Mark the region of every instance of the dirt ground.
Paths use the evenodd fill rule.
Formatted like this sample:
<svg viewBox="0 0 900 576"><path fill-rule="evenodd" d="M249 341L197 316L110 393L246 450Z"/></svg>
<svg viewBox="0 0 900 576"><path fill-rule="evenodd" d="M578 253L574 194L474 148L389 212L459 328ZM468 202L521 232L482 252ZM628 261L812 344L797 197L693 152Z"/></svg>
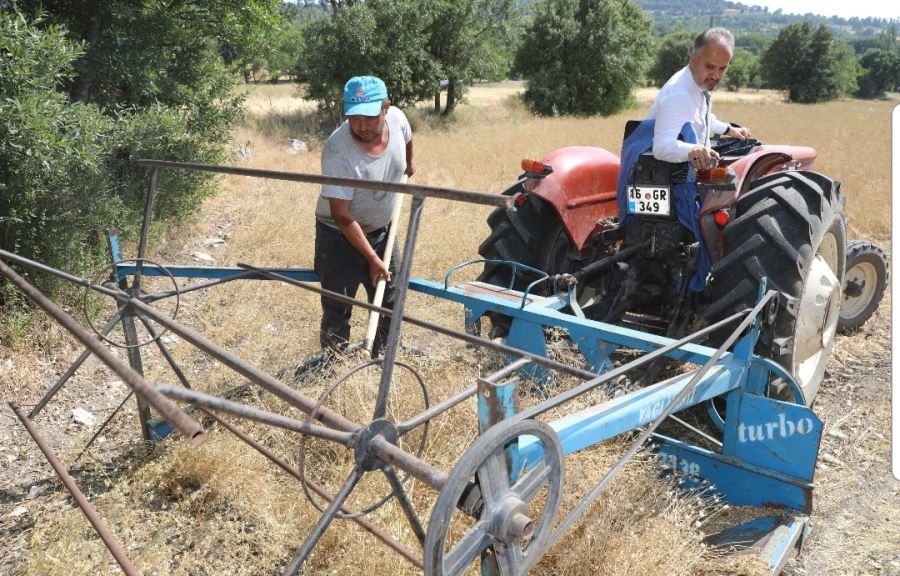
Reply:
<svg viewBox="0 0 900 576"><path fill-rule="evenodd" d="M890 294L874 317L856 334L840 336L814 408L825 425L815 480L812 529L799 556L788 563L782 574L793 576L900 576L900 483L890 475L891 359ZM0 576L23 574L32 536L50 517L75 506L6 402L17 401L30 409L82 351L56 327L47 324L43 341L56 344L49 349L33 349L27 355L0 344L0 524ZM73 477L91 498L103 494L146 453L140 441L133 399L128 400L123 412L94 443L93 451L76 462L76 458L104 418L119 405L127 389L109 369L91 357L35 421L52 446L73 469ZM184 259L203 251L214 252L209 241L230 236L229 223L225 222L212 234L207 230L183 241L184 250L167 256ZM204 303L199 299L186 299L184 314L200 313ZM152 539L152 526L134 528ZM85 415L74 418L76 408L89 412ZM761 99L772 97L768 94L746 96ZM503 99L508 95L493 93L489 97ZM51 559L64 567L66 558ZM508 88L511 94L521 88L513 85ZM290 106L272 101L272 107Z"/></svg>

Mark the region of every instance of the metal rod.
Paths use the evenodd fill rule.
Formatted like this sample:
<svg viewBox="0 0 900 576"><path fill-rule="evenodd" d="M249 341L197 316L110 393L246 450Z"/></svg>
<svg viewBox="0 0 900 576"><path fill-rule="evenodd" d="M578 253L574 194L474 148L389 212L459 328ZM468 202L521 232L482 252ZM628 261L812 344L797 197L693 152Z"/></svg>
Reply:
<svg viewBox="0 0 900 576"><path fill-rule="evenodd" d="M156 390L167 397L187 402L205 408L231 414L243 418L335 442L349 447L354 444L356 437L354 433L340 431L270 412L194 390L164 385L159 385Z"/></svg>
<svg viewBox="0 0 900 576"><path fill-rule="evenodd" d="M200 445L205 439L205 432L199 424L180 410L177 406L164 396L160 394L138 374L98 341L94 335L89 333L72 318L36 288L10 268L4 261L0 258L0 273L4 274L32 300L48 313L68 331L76 337L138 394L142 394L154 408L189 440L194 445Z"/></svg>
<svg viewBox="0 0 900 576"><path fill-rule="evenodd" d="M145 202L145 207L140 236L136 265L140 267L142 262L145 257L147 245L150 221L151 221L152 209L155 194L158 176L158 169L155 167L151 170L147 196ZM136 278L140 276L140 270L138 269L135 274Z"/></svg>
<svg viewBox="0 0 900 576"><path fill-rule="evenodd" d="M407 518L414 533L420 544L424 545L426 534L417 515L412 503L409 498L404 487L395 470L391 465L383 469L383 471L391 486L394 494Z"/></svg>
<svg viewBox="0 0 900 576"><path fill-rule="evenodd" d="M697 384L710 369L715 366L719 359L749 325L756 320L758 314L771 298L778 294L774 291L769 291L746 316L726 340L695 374L688 383L668 404L655 420L642 430L626 452L601 480L581 501L560 524L548 540L548 545L557 541L568 529L587 509L617 474L641 447L661 423L672 414L677 407L693 392ZM526 563L526 570L534 565L534 559L530 558Z"/></svg>
<svg viewBox="0 0 900 576"><path fill-rule="evenodd" d="M670 419L681 425L689 430L694 433L702 437L720 448L723 446L723 443L710 435L704 432L698 428L679 418L673 415L670 415Z"/></svg>
<svg viewBox="0 0 900 576"><path fill-rule="evenodd" d="M458 189L394 182L374 181L370 180L278 171L178 162L148 159L140 159L135 161L137 165L211 172L280 180L347 187L370 191L382 191L407 194L423 197L430 197L503 207L511 207L513 203L513 196L494 195Z"/></svg>
<svg viewBox="0 0 900 576"><path fill-rule="evenodd" d="M136 299L131 299L128 304L206 353L212 356L239 374L308 414L312 413L317 404L315 400L304 395L259 369L243 361L233 354L217 345L201 335L171 319L156 309ZM316 412L316 418L330 427L347 432L356 432L362 427L342 415L323 406Z"/></svg>
<svg viewBox="0 0 900 576"><path fill-rule="evenodd" d="M408 292L414 251L424 200L418 197L413 197L403 255L398 273L399 278L395 282L394 301L393 308L397 313L391 315L389 331L385 348L380 381L372 420L383 418L386 412L394 366L402 329L402 317L405 306L406 296Z"/></svg>
<svg viewBox="0 0 900 576"><path fill-rule="evenodd" d="M651 244L650 239L645 242L622 249L610 256L594 262L571 274L580 282L587 280L594 274L609 267L615 263L630 257L634 254L643 250Z"/></svg>
<svg viewBox="0 0 900 576"><path fill-rule="evenodd" d="M462 391L451 397L406 421L397 425L397 430L401 436L448 410L469 398L473 397L477 392L477 384L473 384ZM519 358L495 372L485 377L483 380L493 382L505 377L530 363L530 358Z"/></svg>
<svg viewBox="0 0 900 576"><path fill-rule="evenodd" d="M287 463L266 447L255 440L238 428L210 411L203 410L214 420L260 453L283 470L297 479L303 481L302 477L297 469ZM362 517L355 516L350 518L398 553L418 568L423 568L423 560L378 527ZM323 488L313 481L306 479L305 484L324 500L331 501L331 496ZM351 511L342 505L341 511L348 515Z"/></svg>
<svg viewBox="0 0 900 576"><path fill-rule="evenodd" d="M140 350L138 347L138 341L134 316L130 310L125 310L124 317L122 323L126 347L127 356L129 364L132 370L143 378L144 374L142 358ZM143 394L136 394L137 411L143 439L146 441L152 440L152 435L149 422L150 423L151 415L149 403Z"/></svg>
<svg viewBox="0 0 900 576"><path fill-rule="evenodd" d="M704 336L747 315L749 311L744 311L732 315L716 323L666 345L581 384L578 386L553 397L519 414L515 418L530 419L546 412L634 369Z"/></svg>
<svg viewBox="0 0 900 576"><path fill-rule="evenodd" d="M17 403L9 401L9 405L33 439L66 488L83 512L106 547L127 576L140 576L141 572L137 569L128 557L121 545L110 532L92 505L50 447L22 411Z"/></svg>
<svg viewBox="0 0 900 576"><path fill-rule="evenodd" d="M294 390L268 374L242 361L232 354L211 342L202 336L172 320L153 308L144 304L133 298L128 304L137 308L159 323L250 380L308 414L315 413L315 418L331 427L344 432L357 432L362 428L342 415L324 406L319 406L316 401ZM379 444L374 453L384 461L392 464L421 480L428 485L440 490L447 476L444 472L395 446L385 441L386 446Z"/></svg>
<svg viewBox="0 0 900 576"><path fill-rule="evenodd" d="M85 349L82 353L64 373L32 410L28 414L28 419L34 419L75 373L90 356L92 353L90 349ZM103 335L107 335L121 318L121 311L118 311L102 330ZM100 336L94 336L99 340Z"/></svg>
<svg viewBox="0 0 900 576"><path fill-rule="evenodd" d="M358 467L354 467L344 484L329 506L322 515L311 533L306 539L302 547L283 573L286 576L294 576L299 572L305 560L334 518L362 476Z"/></svg>
<svg viewBox="0 0 900 576"><path fill-rule="evenodd" d="M153 168L150 175L150 180L145 204L145 208L138 247L138 254L135 263L135 272L133 278L131 294L135 297L139 297L141 283L143 263L146 251L154 197L155 196L158 173L158 168Z"/></svg>
<svg viewBox="0 0 900 576"><path fill-rule="evenodd" d="M138 316L163 356L178 379L184 387L190 389L192 388L186 376L177 364L166 346L160 340L159 335L148 320L142 316Z"/></svg>
<svg viewBox="0 0 900 576"><path fill-rule="evenodd" d="M128 295L126 292L114 289L108 287L83 278L72 275L65 272L4 250L0 250L0 258L18 263L39 271L44 272L57 277L71 282L78 285L89 288L113 297L117 300L122 300L127 299Z"/></svg>
<svg viewBox="0 0 900 576"><path fill-rule="evenodd" d="M212 287L217 285L255 275L255 272L243 271L225 278L219 278L206 281L200 282L174 290L144 295L141 300L147 303L151 303L166 298L177 295L182 295L199 290Z"/></svg>
<svg viewBox="0 0 900 576"><path fill-rule="evenodd" d="M372 452L378 456L380 460L403 470L415 478L439 492L447 482L448 474L418 459L391 443L382 436L375 436L369 444Z"/></svg>
<svg viewBox="0 0 900 576"><path fill-rule="evenodd" d="M115 416L116 416L131 398L134 393L134 390L129 389L128 393L122 401L105 420L73 460L73 465L78 462L83 455L84 455L94 442L102 433Z"/></svg>
<svg viewBox="0 0 900 576"><path fill-rule="evenodd" d="M443 326L407 315L403 315L402 320L417 326L422 327L434 332L452 337L474 345L480 346L514 357L527 359L529 363L534 363L584 379L592 379L596 377L596 373L573 366L544 357L481 337L450 329ZM355 299L336 292L326 290L312 284L292 279L273 271L257 268L244 263L238 263L237 266L258 272L262 275L326 296L335 300L377 312L382 315L392 315L393 311L389 309L376 307L364 301Z"/></svg>

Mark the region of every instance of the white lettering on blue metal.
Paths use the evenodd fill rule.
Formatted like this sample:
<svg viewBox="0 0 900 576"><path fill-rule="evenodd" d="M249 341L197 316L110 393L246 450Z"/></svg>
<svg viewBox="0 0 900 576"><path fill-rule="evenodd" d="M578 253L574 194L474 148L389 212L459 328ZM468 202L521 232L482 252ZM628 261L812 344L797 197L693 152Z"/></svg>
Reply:
<svg viewBox="0 0 900 576"><path fill-rule="evenodd" d="M684 476L692 478L696 478L700 476L700 465L683 458L679 458L676 454L666 453L659 452L656 456L664 467L670 468L679 472Z"/></svg>
<svg viewBox="0 0 900 576"><path fill-rule="evenodd" d="M742 443L753 442L758 442L790 437L796 434L802 436L810 434L814 429L814 423L811 418L805 417L795 421L787 419L784 414L780 414L778 420L764 423L749 425L742 423L738 425L738 441Z"/></svg>
<svg viewBox="0 0 900 576"><path fill-rule="evenodd" d="M672 397L667 396L662 398L661 398L649 406L641 406L639 410L639 422L644 423L653 421L660 416L672 401Z"/></svg>

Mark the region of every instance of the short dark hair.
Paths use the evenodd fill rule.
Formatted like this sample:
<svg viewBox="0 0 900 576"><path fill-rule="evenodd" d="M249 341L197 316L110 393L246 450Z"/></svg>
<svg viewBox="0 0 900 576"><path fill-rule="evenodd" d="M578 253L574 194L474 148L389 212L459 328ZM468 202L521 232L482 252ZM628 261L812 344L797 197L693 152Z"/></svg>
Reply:
<svg viewBox="0 0 900 576"><path fill-rule="evenodd" d="M711 41L716 41L728 46L733 52L734 46L734 38L731 32L725 28L718 27L705 30L695 38L691 51L691 55L699 52L702 47Z"/></svg>

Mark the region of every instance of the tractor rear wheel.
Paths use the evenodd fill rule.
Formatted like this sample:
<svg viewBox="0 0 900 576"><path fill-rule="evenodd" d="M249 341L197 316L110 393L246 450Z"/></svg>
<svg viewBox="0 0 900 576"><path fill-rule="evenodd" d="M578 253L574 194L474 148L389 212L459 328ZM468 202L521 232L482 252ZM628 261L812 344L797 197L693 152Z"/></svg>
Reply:
<svg viewBox="0 0 900 576"><path fill-rule="evenodd" d="M553 275L576 271L590 263L572 243L560 219L551 205L535 196L527 196L524 203L514 208L498 208L490 214L487 220L492 232L479 246L479 253L483 258L517 262ZM534 273L519 271L511 283L512 267L487 263L476 280L521 291L538 278ZM503 337L508 331L508 318L490 315L491 323L490 337ZM579 305L586 306L591 304L595 292L589 288L578 292ZM532 292L538 295L547 295L548 286L537 286ZM524 191L518 183L503 194L511 194Z"/></svg>
<svg viewBox="0 0 900 576"><path fill-rule="evenodd" d="M755 353L776 360L791 373L800 385L807 404L811 403L821 383L832 348L837 327L846 262L846 233L840 184L818 173L797 171L773 174L756 181L753 189L740 196L736 204L734 218L723 230L727 255L714 264L705 317L712 322L754 305L761 280L767 278L767 289L779 292L779 304L774 321L763 328Z"/></svg>
<svg viewBox="0 0 900 576"><path fill-rule="evenodd" d="M888 264L886 255L879 247L863 240L852 240L847 247L847 270L843 287L843 296L838 323L838 329L841 333L855 331L870 318L877 308L884 294L888 276Z"/></svg>
<svg viewBox="0 0 900 576"><path fill-rule="evenodd" d="M483 258L516 262L542 270L539 256L544 235L545 221L555 217L550 206L535 197L527 196L524 204L511 208L497 208L488 217L487 221L492 233L479 245L479 253ZM511 286L512 267L487 263L477 280L505 287ZM519 271L512 283L512 288L522 290L536 278L533 274ZM524 191L520 183L503 192L507 195L513 195Z"/></svg>

